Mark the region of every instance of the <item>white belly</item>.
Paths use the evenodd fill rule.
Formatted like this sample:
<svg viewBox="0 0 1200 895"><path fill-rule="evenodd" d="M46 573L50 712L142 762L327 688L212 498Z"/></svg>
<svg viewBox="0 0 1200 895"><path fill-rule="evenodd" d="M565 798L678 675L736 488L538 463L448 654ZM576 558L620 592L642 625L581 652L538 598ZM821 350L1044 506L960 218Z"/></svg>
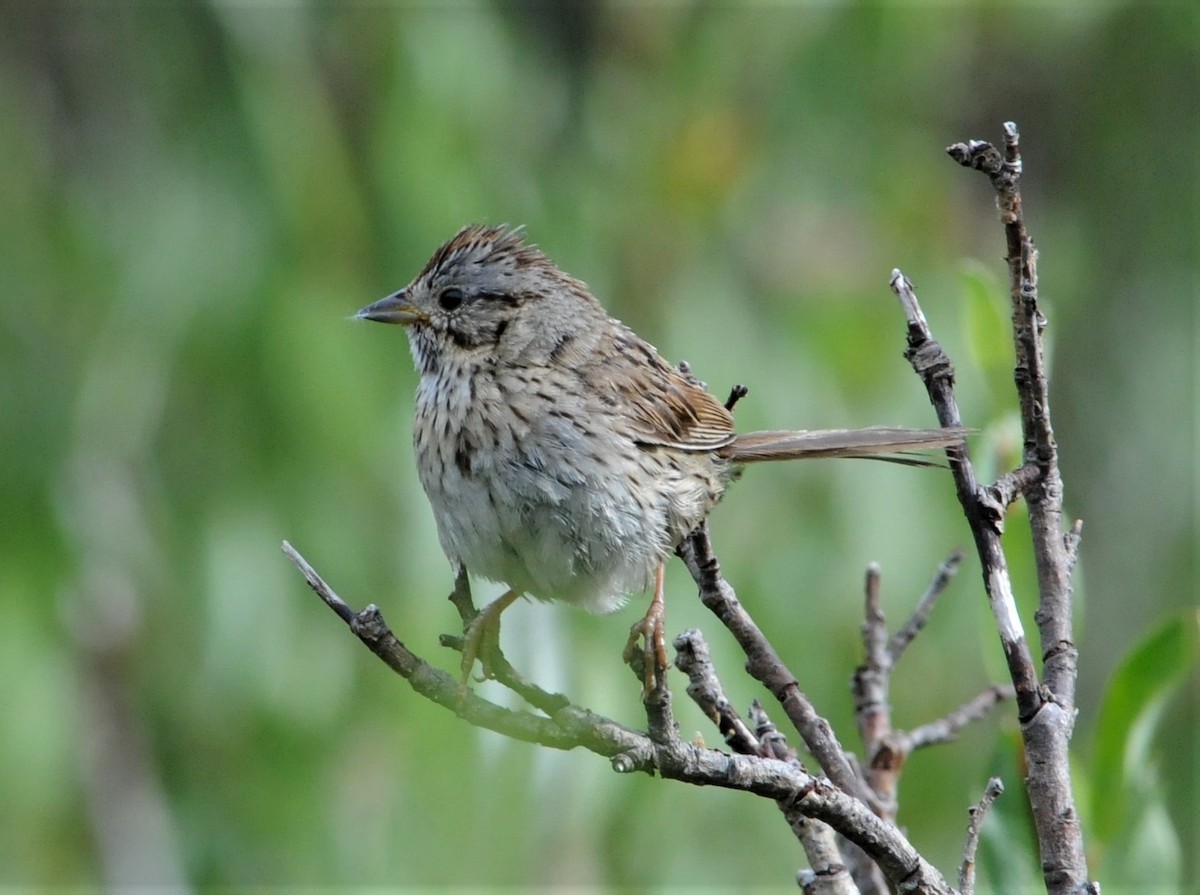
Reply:
<svg viewBox="0 0 1200 895"><path fill-rule="evenodd" d="M596 612L614 611L633 593L644 590L676 541L708 512L710 499L699 477L690 488L683 473L662 470L665 455L647 453L586 409L540 403L529 393L520 402L521 414L511 412L512 392L476 377L476 394L472 397L465 372L422 381L418 394L414 440L419 476L435 512L441 544L451 561L480 576L543 600L563 600ZM678 512L681 503L688 507L683 523Z"/></svg>

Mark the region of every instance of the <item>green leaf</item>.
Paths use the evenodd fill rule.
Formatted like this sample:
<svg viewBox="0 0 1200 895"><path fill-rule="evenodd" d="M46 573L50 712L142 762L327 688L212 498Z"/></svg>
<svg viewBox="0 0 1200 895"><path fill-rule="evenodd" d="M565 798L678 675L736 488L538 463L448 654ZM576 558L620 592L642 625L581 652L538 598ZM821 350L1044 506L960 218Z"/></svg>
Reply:
<svg viewBox="0 0 1200 895"><path fill-rule="evenodd" d="M1194 666L1200 653L1200 610L1191 609L1171 618L1134 647L1117 668L1110 682L1100 710L1092 777L1096 794L1091 813L1093 832L1100 845L1110 844L1121 833L1138 825L1139 817L1131 817L1131 812L1139 814L1158 788L1151 748L1162 712L1169 698Z"/></svg>
<svg viewBox="0 0 1200 895"><path fill-rule="evenodd" d="M1139 796L1136 807L1124 821L1116 842L1103 851L1103 863L1096 868L1096 876L1104 881L1104 892L1146 892L1146 881L1153 881L1155 894L1182 893L1181 883L1183 859L1179 833L1168 810L1162 792L1147 796Z"/></svg>

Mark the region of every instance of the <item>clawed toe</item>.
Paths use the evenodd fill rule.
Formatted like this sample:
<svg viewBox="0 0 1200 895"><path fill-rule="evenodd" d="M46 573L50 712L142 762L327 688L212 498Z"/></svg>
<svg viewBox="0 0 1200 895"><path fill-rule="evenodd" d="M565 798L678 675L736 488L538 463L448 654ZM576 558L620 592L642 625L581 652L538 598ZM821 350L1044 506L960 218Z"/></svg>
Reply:
<svg viewBox="0 0 1200 895"><path fill-rule="evenodd" d="M481 675L477 680L481 682L495 677L494 658L499 652L500 617L502 612L515 601L519 594L510 590L478 612L467 625L464 631L461 662L461 683L464 688L470 681L474 664L477 658L481 665Z"/></svg>
<svg viewBox="0 0 1200 895"><path fill-rule="evenodd" d="M654 595L645 616L631 626L629 636L623 654L624 661L629 664L640 639L643 644L643 680L642 699L646 702L660 682L660 676L669 666L665 640L665 605L663 595L663 568L660 564L656 574Z"/></svg>
<svg viewBox="0 0 1200 895"><path fill-rule="evenodd" d="M668 660L665 644L665 631L664 622L661 614L653 616L649 614L631 626L629 637L622 656L627 663L633 659L635 646L642 640L643 682L642 699L646 700L658 684L660 673L665 671L668 666Z"/></svg>

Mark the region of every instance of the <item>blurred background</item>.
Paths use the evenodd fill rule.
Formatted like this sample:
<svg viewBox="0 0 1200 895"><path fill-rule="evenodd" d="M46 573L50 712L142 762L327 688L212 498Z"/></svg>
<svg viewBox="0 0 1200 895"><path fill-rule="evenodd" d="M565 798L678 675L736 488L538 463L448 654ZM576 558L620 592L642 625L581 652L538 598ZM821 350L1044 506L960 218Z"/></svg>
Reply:
<svg viewBox="0 0 1200 895"><path fill-rule="evenodd" d="M448 670L458 666L436 637L455 628L450 577L409 452L414 371L400 331L347 322L354 310L406 284L441 241L467 222L514 223L670 359L686 358L717 394L747 383L737 422L750 428L934 424L922 387L903 359L904 321L886 283L894 266L913 279L933 328L957 364L960 400L982 474L994 477L1018 459L1002 234L986 178L953 165L943 147L971 137L999 141L1005 119L1021 126L1027 220L1036 243L1053 357L1053 407L1070 514L1086 520L1077 585L1081 677L1074 767L1092 867L1109 891L1169 892L1196 873L1195 373L1197 69L1195 12L1165 4L903 6L523 3L9 3L0 30L0 340L0 500L0 885L464 888L787 890L804 857L773 806L740 794L614 776L606 761L582 752L552 753L475 730L418 697L357 643L278 552L287 537L354 607L375 601L408 646ZM846 744L856 743L848 681L859 660L862 575L877 560L890 624L901 624L942 559L971 541L946 473L834 460L752 468L713 515L714 540L730 581ZM917 847L953 877L969 805L994 772L1009 786L984 838L983 873L996 892L1040 889L1020 784L1019 737L1008 709L908 764L900 818ZM505 650L534 680L631 725L643 725L637 684L618 656L642 600L616 617L592 617L563 606L518 605L505 615ZM894 678L895 723L910 727L944 714L1005 674L975 561L971 556ZM735 704L763 695L675 562L668 581L669 630L705 629ZM1035 643L1033 575L1020 509L1005 536L1027 628ZM682 735L721 744L674 680ZM478 601L500 589L477 581Z"/></svg>

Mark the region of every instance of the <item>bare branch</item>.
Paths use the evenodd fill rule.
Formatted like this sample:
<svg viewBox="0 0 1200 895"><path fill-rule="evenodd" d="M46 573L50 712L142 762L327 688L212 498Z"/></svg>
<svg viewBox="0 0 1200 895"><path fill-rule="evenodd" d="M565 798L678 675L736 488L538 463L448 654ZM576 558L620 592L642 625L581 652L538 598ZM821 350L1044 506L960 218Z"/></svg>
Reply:
<svg viewBox="0 0 1200 895"><path fill-rule="evenodd" d="M797 763L802 767L795 750L788 745L786 736L777 729L759 700L755 699L751 702L749 713L750 720L755 724L754 732L762 746L765 755L787 761Z"/></svg>
<svg viewBox="0 0 1200 895"><path fill-rule="evenodd" d="M957 549L941 564L910 618L903 627L893 634L888 646L888 651L893 664L897 663L910 643L925 626L935 604L945 591L958 569L964 556L963 549Z"/></svg>
<svg viewBox="0 0 1200 895"><path fill-rule="evenodd" d="M1036 482L1040 474L1038 467L1032 464L1026 464L1007 473L995 482L989 489L994 500L1001 506L1007 509Z"/></svg>
<svg viewBox="0 0 1200 895"><path fill-rule="evenodd" d="M667 744L678 739L678 727L675 721L672 708L672 697L665 674L656 674L653 688L648 692L644 692L642 701L647 720L647 731L652 741L661 744ZM627 665L644 689L646 668L645 653L643 649L635 645L630 649Z"/></svg>
<svg viewBox="0 0 1200 895"><path fill-rule="evenodd" d="M687 629L674 639L673 644L676 650L675 666L688 677L687 694L720 731L726 744L735 751L744 754L786 758L781 755L772 755L743 721L725 695L712 663L709 648L701 632L696 629Z"/></svg>
<svg viewBox="0 0 1200 895"><path fill-rule="evenodd" d="M893 729L890 716L889 693L894 654L898 656L923 626L939 594L943 591L962 558L959 550L944 562L905 628L889 641L880 604L880 576L878 566L873 563L868 567L865 585L865 619L863 625L865 663L856 670L852 683L856 717L867 760L865 771L858 769L857 774L863 777L877 800L881 814L885 819L894 820L898 810L899 779L913 749L950 740L963 726L983 716L1001 700L1012 696L1012 687L992 687L979 697L943 718L925 725L910 733ZM855 879L861 887L867 885L856 872ZM854 854L848 851L847 858L852 859Z"/></svg>
<svg viewBox="0 0 1200 895"><path fill-rule="evenodd" d="M282 544L281 549L291 562L299 568L311 589L348 625L352 625L356 614L324 581L312 567L286 539Z"/></svg>
<svg viewBox="0 0 1200 895"><path fill-rule="evenodd" d="M549 718L503 708L478 697L445 672L429 664L412 652L392 634L377 607L371 604L360 612L353 611L286 540L282 550L301 571L309 585L365 645L423 696L449 710L470 723L516 739L559 749L570 749L583 745L610 758L628 751L644 751L645 736L613 721L567 704L561 707Z"/></svg>
<svg viewBox="0 0 1200 895"><path fill-rule="evenodd" d="M819 715L766 639L737 599L733 589L723 577L708 537L706 525L702 525L677 550L699 586L701 600L733 634L747 656L747 670L776 696L812 754L832 781L846 792L854 795L876 815L886 819L894 809L883 804L867 784L857 765L841 746L827 721ZM843 849L857 885L865 891L884 891L884 887L873 883L879 874L870 864L855 857L853 848ZM864 850L871 859L878 860L869 850Z"/></svg>
<svg viewBox="0 0 1200 895"><path fill-rule="evenodd" d="M878 563L872 562L867 567L864 584L865 606L865 618L863 628L864 641L868 661L881 666L887 663L888 657L884 654L887 640L885 618L881 608L880 591L880 580L881 572Z"/></svg>
<svg viewBox="0 0 1200 895"><path fill-rule="evenodd" d="M952 895L945 879L914 849L899 829L875 816L860 800L851 797L823 778L811 776L793 762L755 756L731 755L691 744L674 735L660 742L586 709L568 703L548 717L502 708L463 688L454 678L415 655L390 631L377 607L371 604L359 613L350 609L291 545L284 541L283 552L304 574L308 584L362 642L420 694L476 726L486 728L512 738L558 749L584 748L609 758L618 773L645 772L696 785L713 786L749 792L786 805L788 810L824 822L864 850L898 889L935 895Z"/></svg>
<svg viewBox="0 0 1200 895"><path fill-rule="evenodd" d="M1000 538L1004 508L978 484L966 445L948 454L958 496L971 529L981 561L987 595L999 632L1010 675L1015 688L1019 717L1023 720L1033 717L1043 705L1033 660L1016 606L1006 559ZM933 339L910 282L897 270L892 274L891 287L900 300L908 321L908 347L906 356L924 383L942 426L961 427L961 418L954 393L952 364L939 343Z"/></svg>
<svg viewBox="0 0 1200 895"><path fill-rule="evenodd" d="M991 777L978 804L968 809L969 819L963 858L959 875L959 887L962 895L974 895L975 873L975 861L982 825L993 803L1005 791L1002 782L998 777Z"/></svg>
<svg viewBox="0 0 1200 895"><path fill-rule="evenodd" d="M907 734L909 748L913 750L950 741L954 739L958 732L969 724L984 717L1002 702L1014 698L1013 688L1008 685L996 685L988 688L972 700L952 712L941 718L915 728Z"/></svg>
<svg viewBox="0 0 1200 895"><path fill-rule="evenodd" d="M840 835L831 838L820 831L811 834L805 827L820 823L785 809L785 815L795 834L805 845L813 871L802 871L797 877L797 881L806 893L841 891L846 884L844 874L849 873L850 890L866 895L885 895L891 890L880 868L862 848ZM760 702L754 699L749 710L749 717L755 728L754 732L766 755L799 764L795 750L790 747L785 736L778 731ZM856 775L861 776L857 764L851 761ZM839 865L837 859L839 855L843 863Z"/></svg>
<svg viewBox="0 0 1200 895"><path fill-rule="evenodd" d="M960 563L963 553L957 550L941 566L906 626L889 641L880 604L880 573L875 563L868 567L865 586L865 618L863 632L866 662L856 670L852 683L856 718L867 761L865 772L859 771L877 800L882 816L892 821L897 815L899 780L910 753L917 747L950 740L961 727L982 716L1003 698L1012 698L1012 687L993 687L975 700L943 718L925 725L910 733L893 729L889 701L890 679L895 661L924 625L935 603Z"/></svg>
<svg viewBox="0 0 1200 895"><path fill-rule="evenodd" d="M738 600L732 587L724 578L708 536L707 524L703 524L677 547L677 552L691 573L699 588L701 602L713 612L732 634L747 657L747 671L767 687L780 703L824 772L843 792L860 798L869 805L875 802L867 788L854 773L841 746L827 720L818 714L770 643Z"/></svg>
<svg viewBox="0 0 1200 895"><path fill-rule="evenodd" d="M1024 744L1032 767L1025 784L1032 803L1043 864L1043 877L1051 895L1080 892L1087 883L1081 832L1071 790L1068 749L1075 713L1046 698L1049 693L1040 686L1017 610L1000 536L1004 507L978 485L965 448L959 456L949 458L956 488L980 556L986 590L999 633L1015 695ZM954 394L952 368L925 325L910 283L896 270L891 284L904 306L909 323L907 356L923 379L943 425L960 425ZM1062 536L1056 532L1055 537L1061 548Z"/></svg>
<svg viewBox="0 0 1200 895"><path fill-rule="evenodd" d="M866 755L871 756L875 746L891 729L890 708L888 695L892 662L887 647L888 640L885 619L880 603L880 570L876 563L868 565L865 582L865 609L862 629L866 662L856 670L852 682L856 719Z"/></svg>
<svg viewBox="0 0 1200 895"><path fill-rule="evenodd" d="M1043 335L1047 322L1038 305L1037 252L1024 226L1020 181L1022 170L1017 126L1009 121L1004 126L1004 153L981 141L949 147L950 155L962 164L984 171L992 182L1005 232L1016 359L1014 374L1024 437L1024 466L1035 466L1039 475L1022 489L1028 506L1038 583L1039 603L1035 618L1041 637L1043 668L1040 706L1026 698L1024 682L1013 679L1030 770L1025 782L1034 813L1045 884L1050 894L1084 892L1089 886L1081 831L1071 789L1068 747L1073 728L1078 653L1073 640L1071 570L1080 530L1074 528L1069 540L1063 534L1063 489L1050 413L1049 387Z"/></svg>
<svg viewBox="0 0 1200 895"><path fill-rule="evenodd" d="M478 609L474 605L468 574L465 567L459 567L456 572L454 589L448 598L457 611L465 629L474 619L478 613Z"/></svg>
<svg viewBox="0 0 1200 895"><path fill-rule="evenodd" d="M829 826L799 814L792 824L793 831L804 843L811 869L799 870L795 880L805 895L860 895L860 891L842 861L836 838ZM818 828L821 833L809 833L809 828Z"/></svg>
<svg viewBox="0 0 1200 895"><path fill-rule="evenodd" d="M864 664L857 668L852 679L851 688L854 700L855 716L867 763L865 778L867 785L876 799L881 816L891 820L895 818L897 809L896 790L898 775L889 772L879 773L880 768L876 763L880 746L892 732L889 693L892 665L885 619L880 600L880 570L876 563L868 565L864 586L864 621L862 625L865 659Z"/></svg>
<svg viewBox="0 0 1200 895"><path fill-rule="evenodd" d="M776 758L801 768L794 751L788 748L785 740L774 728L758 706L757 713L761 725L774 734L769 743L760 740L741 719L725 695L716 673L706 641L697 629L688 629L673 640L677 652L675 665L689 677L688 694L724 735L726 743L738 753ZM860 895L843 862L834 830L825 823L808 818L788 803L777 803L791 829L803 846L811 869L799 872L797 880L804 892L814 895Z"/></svg>
<svg viewBox="0 0 1200 895"><path fill-rule="evenodd" d="M1048 322L1038 306L1037 252L1025 229L1019 187L1020 172L1019 137L1016 126L1010 122L1004 125L1006 168L1014 171L1011 184L1004 187L1001 202L1012 207L1012 214L1002 215L1006 232L1017 359L1014 375L1020 401L1026 465L1035 465L1040 475L1025 488L1032 532L1039 587L1039 606L1035 617L1040 629L1044 663L1043 683L1068 713L1073 713L1078 654L1073 639L1071 566L1063 541L1063 485L1059 469L1057 447L1051 423L1048 374L1043 333Z"/></svg>
<svg viewBox="0 0 1200 895"><path fill-rule="evenodd" d="M1044 661L1043 680L1049 691L1068 713L1073 712L1077 657L1072 631L1070 560L1062 538L1063 487L1058 466L1057 448L1050 419L1049 387L1043 333L1048 322L1038 307L1037 252L1025 228L1020 191L1021 162L1016 124L1007 121L1004 126L1004 153L981 141L954 145L947 150L959 163L987 172L995 190L1006 237L1016 356L1014 375L1020 404L1026 466L1033 466L1039 474L1022 488L1028 502L1039 585L1039 607L1036 618L1040 629Z"/></svg>

